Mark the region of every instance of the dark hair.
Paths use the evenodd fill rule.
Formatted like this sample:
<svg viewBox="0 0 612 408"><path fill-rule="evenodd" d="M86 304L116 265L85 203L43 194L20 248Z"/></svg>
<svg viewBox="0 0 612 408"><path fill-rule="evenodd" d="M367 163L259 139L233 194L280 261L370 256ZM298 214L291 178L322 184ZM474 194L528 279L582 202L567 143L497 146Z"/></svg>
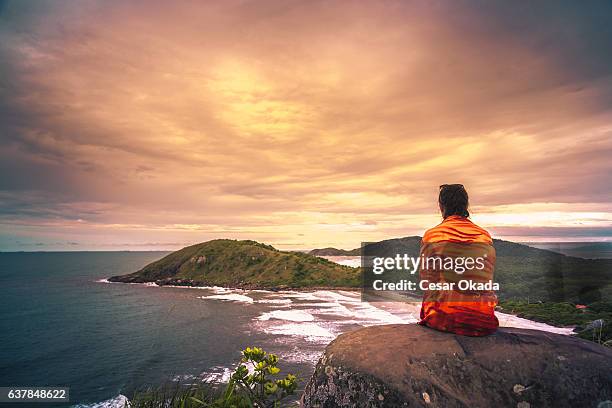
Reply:
<svg viewBox="0 0 612 408"><path fill-rule="evenodd" d="M443 213L443 218L447 218L448 216L457 215L464 217L469 217L468 206L469 205L467 192L462 184L445 184L440 186L439 201L440 206Z"/></svg>

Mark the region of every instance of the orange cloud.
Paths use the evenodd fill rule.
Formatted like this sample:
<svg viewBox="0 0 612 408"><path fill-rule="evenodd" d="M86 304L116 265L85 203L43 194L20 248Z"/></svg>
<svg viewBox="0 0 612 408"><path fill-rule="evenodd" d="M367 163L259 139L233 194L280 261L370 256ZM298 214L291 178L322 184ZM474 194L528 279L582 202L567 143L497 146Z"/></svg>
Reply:
<svg viewBox="0 0 612 408"><path fill-rule="evenodd" d="M478 8L456 3L222 2L32 4L30 8L9 3L3 14L1 55L5 73L0 93L2 183L0 187L0 247L15 247L15 241L81 242L92 247L115 244L142 245L152 241L182 244L218 237L258 239L288 247L354 246L363 241L420 233L438 220L435 189L444 182L464 182L472 196L474 220L504 235L519 237L553 228L572 228L567 239L612 237L610 105L612 90L606 53L612 40L601 27L607 22L565 5L552 10L536 5L525 11L535 18L521 27L512 26L516 14L500 4ZM570 33L571 43L554 44L539 26L543 21L552 33Z"/></svg>

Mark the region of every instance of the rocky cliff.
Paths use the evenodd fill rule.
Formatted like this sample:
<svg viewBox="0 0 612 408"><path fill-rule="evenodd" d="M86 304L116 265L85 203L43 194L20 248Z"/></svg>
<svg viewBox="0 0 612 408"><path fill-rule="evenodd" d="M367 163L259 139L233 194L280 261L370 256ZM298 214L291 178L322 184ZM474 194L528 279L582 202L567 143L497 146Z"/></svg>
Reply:
<svg viewBox="0 0 612 408"><path fill-rule="evenodd" d="M319 362L303 396L303 403L306 408L315 407L497 407L536 408L551 407L612 407L612 349L572 337L527 329L502 328L494 335L479 338L454 335L412 324L369 327L341 335L329 345Z"/></svg>

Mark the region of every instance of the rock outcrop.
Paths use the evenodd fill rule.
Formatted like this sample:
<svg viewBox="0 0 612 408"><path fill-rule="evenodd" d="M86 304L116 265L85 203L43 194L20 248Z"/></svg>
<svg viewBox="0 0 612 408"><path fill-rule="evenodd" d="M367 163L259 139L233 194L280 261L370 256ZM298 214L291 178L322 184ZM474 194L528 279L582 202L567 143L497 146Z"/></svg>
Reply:
<svg viewBox="0 0 612 408"><path fill-rule="evenodd" d="M501 328L496 334L486 337L466 337L437 331L414 324L374 326L341 335L328 346L305 390L302 402L306 408L323 407L497 407L535 408L554 407L612 407L612 349L576 338L539 331L513 328Z"/></svg>

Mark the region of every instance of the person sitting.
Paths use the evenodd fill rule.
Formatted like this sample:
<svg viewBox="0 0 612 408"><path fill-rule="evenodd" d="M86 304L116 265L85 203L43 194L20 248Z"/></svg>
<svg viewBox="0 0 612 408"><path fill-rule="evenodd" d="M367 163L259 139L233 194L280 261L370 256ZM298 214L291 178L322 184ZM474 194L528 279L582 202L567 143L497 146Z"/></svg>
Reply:
<svg viewBox="0 0 612 408"><path fill-rule="evenodd" d="M495 259L495 252L490 234L484 229L475 224L469 219L468 204L468 195L463 185L458 184L440 185L439 200L439 207L443 217L443 222L425 232L421 246L421 257L444 260L452 259L457 260L475 257L480 259L480 268L471 263L471 268L465 268L461 272L423 262L420 269L420 278L431 283L452 283L456 284L437 287L453 287L453 290L424 290L419 324L439 330L470 336L485 336L495 332L500 323L493 312L498 300L493 290L462 290L457 283L461 281L480 282L492 282Z"/></svg>

